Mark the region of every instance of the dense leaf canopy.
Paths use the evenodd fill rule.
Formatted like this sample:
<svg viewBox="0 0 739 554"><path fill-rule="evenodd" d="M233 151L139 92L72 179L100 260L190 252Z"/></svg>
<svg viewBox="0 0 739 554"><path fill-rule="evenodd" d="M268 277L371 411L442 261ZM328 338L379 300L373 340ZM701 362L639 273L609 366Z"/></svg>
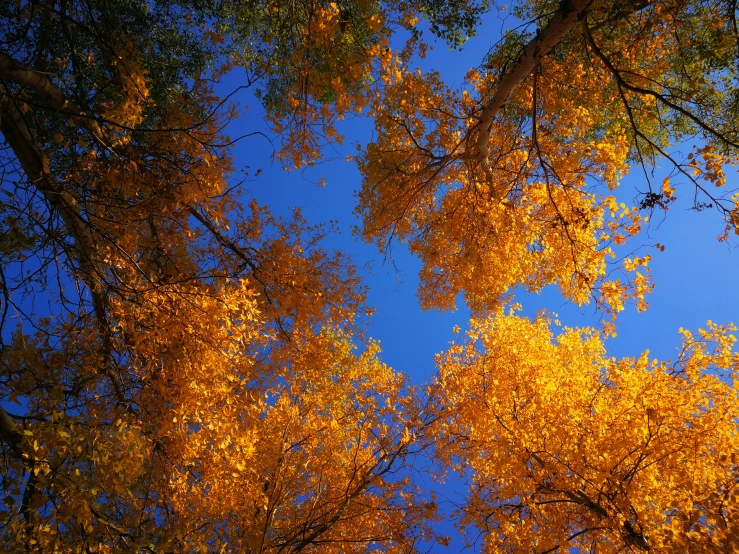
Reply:
<svg viewBox="0 0 739 554"><path fill-rule="evenodd" d="M589 552L734 552L739 541L738 371L732 326L709 323L695 334L683 330L682 351L675 361L609 357L603 342L628 304L647 309L650 255L622 249L655 211L668 210L680 186L698 209L715 209L723 242L739 234L739 208L725 172L739 161L739 37L736 2L715 0L529 1L511 7L520 26L506 32L457 89L417 67L434 35L455 49L484 27L488 0L284 1L19 0L0 4L0 480L0 548L9 552L416 552L449 542L437 522L451 517L469 544L483 552L553 552L573 548ZM364 180L355 207L363 222L357 234L386 253L400 241L422 260L418 298L425 309L453 310L461 292L474 317L464 339L437 358L437 373L422 387L409 387L402 371L383 364L378 344L365 336L366 291L349 256L321 245L333 226L308 223L300 213L278 218L241 189L224 128L240 115L216 85L233 74L261 100L281 165L297 169L320 162L328 145L341 142L338 121L359 113L372 118L377 133L355 158ZM579 306L593 301L604 317L600 329L562 329L553 317L523 318L511 302L517 289L539 291L550 284ZM455 514L441 511L428 482L455 473L470 487ZM644 170L644 191L633 208L616 199L615 190L630 167ZM666 178L653 182L653 166L668 167Z"/></svg>

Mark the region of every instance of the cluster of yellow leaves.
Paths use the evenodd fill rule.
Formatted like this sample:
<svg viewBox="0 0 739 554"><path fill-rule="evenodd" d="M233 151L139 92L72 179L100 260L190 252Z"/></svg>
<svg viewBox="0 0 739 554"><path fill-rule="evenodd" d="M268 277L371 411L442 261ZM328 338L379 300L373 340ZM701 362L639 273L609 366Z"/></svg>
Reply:
<svg viewBox="0 0 739 554"><path fill-rule="evenodd" d="M190 448L182 450L172 443L166 449L174 468L170 486L174 507L184 520L177 527L199 529L204 521L220 521L219 528L209 526L187 538L192 546L216 539L233 551L252 550L276 551L279 547L293 548L316 530L326 552L351 552L353 547L342 542L348 538L362 544L382 536L403 542L404 527L413 516L411 507L404 522L393 520L393 499L403 484L387 481L375 471L397 447L393 422L402 379L378 361L375 345L357 357L350 342L339 333L327 330L300 344L300 352L281 376L262 375L231 384L231 401L206 417L179 423L184 427L172 434L172 442L185 437ZM340 518L336 524L320 528L335 515ZM258 381L273 381L267 386ZM355 551L364 551L359 543Z"/></svg>
<svg viewBox="0 0 739 554"><path fill-rule="evenodd" d="M735 327L711 324L696 335L683 331L683 347L675 362L652 360L646 352L638 357L618 360L608 357L598 334L591 330L566 329L553 337L550 318L542 317L532 320L499 312L494 317L473 322L467 343L454 346L439 359L438 385L444 391L448 414L436 431L439 442L438 456L469 477L468 499L462 510L460 525L472 539L481 531L485 552L540 552L558 548L580 548L608 552L648 549L653 552L724 552L739 541L739 507L737 443L739 355L733 351Z"/></svg>
<svg viewBox="0 0 739 554"><path fill-rule="evenodd" d="M678 38L683 32L702 45L709 43L729 59L734 47L726 37L710 34L725 20L717 3L695 11L679 2L663 1L635 18L599 2L588 8L587 20L573 29L554 54L537 60L535 69L514 88L487 131L480 128L480 116L507 71L514 67L521 48L492 53L484 67L468 71L465 86L451 91L435 73L423 73L397 61L386 64L380 80L384 87L371 106L378 138L367 146L358 161L364 180L357 210L363 218L362 235L385 251L393 239L406 242L423 263L419 296L424 307L450 309L460 292L476 314L495 309L518 286L538 293L545 285L557 284L565 297L581 305L593 300L607 313L615 315L630 301L643 311L652 286L648 272L621 261L615 252L648 221L634 208L619 204L610 193L633 163L647 167L661 157L673 165L674 172L693 182L707 202L696 200L696 207L717 206L727 220L727 232L735 228L735 200L714 196L701 182L722 186L725 182L724 168L737 160L732 150L715 146L733 138L732 124L719 107L729 93L712 86L724 78L712 75L710 63L698 60ZM691 155L684 165L670 154L670 144L697 131L705 132L709 141L699 149L700 163ZM699 124L691 104L677 106L666 91L680 90L716 111ZM641 208L666 208L675 198L675 189L667 179L659 191L650 190ZM477 141L485 133L488 153L482 155ZM535 18L542 6L533 2L526 7Z"/></svg>
<svg viewBox="0 0 739 554"><path fill-rule="evenodd" d="M127 504L134 507L143 507L136 497L146 473L152 446L144 423L128 417L124 409L111 403L100 387L83 394L79 400L84 409L71 408L64 402L71 389L85 390L100 371L100 341L90 331L72 323L63 324L56 330L49 321L49 326L31 337L15 334L11 346L2 358L4 373L16 394L21 395L26 409L48 413L48 417L25 425L22 432L23 443L20 447L28 476L23 490L18 480L11 486L6 474L4 497L8 526L5 545L34 552L56 552L64 549L68 529L78 529L82 534L105 533L111 523L105 515ZM16 504L15 498L27 498L31 509L46 515L33 523L33 532L29 533L28 514L21 512L26 500ZM6 466L6 471L21 471L15 459ZM64 334L63 342L52 339L60 330ZM42 382L46 390L36 389ZM31 485L31 475L36 483Z"/></svg>
<svg viewBox="0 0 739 554"><path fill-rule="evenodd" d="M229 551L294 549L312 534L327 552L364 552L365 545L376 540L388 545L388 551L407 551L409 529L429 519L429 508L396 472L409 446L398 431L405 404L404 379L378 360L379 347L372 342L358 355L350 338L337 328L326 328L311 335L294 336L291 346L269 352L275 341L260 318L256 295L245 281L206 287L195 285L160 286L138 296L135 307L122 298L111 305L120 350L126 352L126 367L116 376L131 395L128 407L114 403L102 387L92 388L86 403L67 415L61 410L48 422L28 425L25 433L39 482L55 500L51 508L48 496L34 496L34 508L46 505L44 519L52 525L37 525L32 535L21 517L12 524L19 545L32 536L34 551L55 551L72 542L83 543L95 551L110 551L109 530L131 536L118 545L137 545L137 537L174 551L201 551L216 543ZM89 357L89 330L64 345L70 352L38 342L18 335L12 358L2 361L19 369L17 377L37 383L43 371L64 375L59 364L72 364L75 349ZM151 499L161 499L155 522L140 515L154 509ZM49 397L43 393L34 400L50 410ZM6 499L23 495L21 489L6 491ZM92 359L89 380L99 371ZM53 358L44 362L43 347ZM54 396L63 407L64 393Z"/></svg>
<svg viewBox="0 0 739 554"><path fill-rule="evenodd" d="M329 229L308 225L299 213L284 221L254 202L239 204L228 194L231 160L218 145L225 139L219 134L230 113L202 120L198 102L211 106L219 103L203 80L157 109L158 120L150 117L145 73L134 51L126 51L119 104L103 116L110 124L112 144L86 143L64 178L69 198L81 197L80 226L92 239L79 245L96 276L69 273L104 297L96 307L82 297L77 315L38 320L36 337L19 332L2 352L1 378L25 412L43 415L24 423L22 444L4 472L6 510L2 544L29 551L54 552L80 547L92 552L149 549L180 552L301 550L310 544L325 544L324 552L365 552L368 545L383 543L389 551L406 552L435 511L400 472L411 445L402 438L410 423L400 421L413 406L403 378L378 360L379 347L356 332L365 295L348 256L324 251L320 244ZM336 35L336 9L332 6L316 31ZM131 131L145 119L157 132Z"/></svg>
<svg viewBox="0 0 739 554"><path fill-rule="evenodd" d="M271 36L263 37L268 48L280 53L279 64L264 58L260 65L268 80L280 83L279 93L268 91L264 96L267 107L267 121L281 138L282 147L276 154L286 169L299 168L314 164L321 158L323 147L334 142L341 144L343 137L337 130L337 123L351 113L358 114L372 105L373 101L383 94L390 75L401 75L400 66L414 55L424 57L427 46L416 38L409 39L404 49L396 54L390 46L390 26L413 27L419 20L419 5L413 2L286 2L279 0L268 3L264 10L267 17L279 21L286 19L299 35L291 37L287 48Z"/></svg>
<svg viewBox="0 0 739 554"><path fill-rule="evenodd" d="M336 129L336 122L344 118L348 112L359 113L368 104L365 90L375 60L387 49L387 38L376 38L384 24L382 12L371 2L357 2L350 6L342 6L352 14L344 13L336 2L312 3L296 6L281 2L273 2L264 9L272 18L287 17L299 32L298 36L292 37L289 49L281 54L279 64L273 65L265 60L262 68L270 79L278 80L284 88L279 99L269 98L267 119L274 131L281 136L283 147L278 153L279 158L287 168L298 168L315 163L320 158L322 147L331 142L341 143L342 137ZM271 46L272 37L265 37L267 44Z"/></svg>
<svg viewBox="0 0 739 554"><path fill-rule="evenodd" d="M583 97L578 93L560 94L558 71L594 88L601 75L582 69L573 77L571 62L547 64L547 77L537 79L537 133L533 139L528 134L526 114L495 120L490 136L492 159L481 160L470 151L469 130L476 122L470 115L477 105L470 94L460 94L447 89L435 74L406 71L397 63L380 102L373 107L379 139L368 147L359 163L365 179L358 210L364 217L364 237L384 248L390 237L409 242L409 248L423 260L419 296L423 307L450 309L461 291L475 313L492 309L517 285L538 293L547 284L557 284L565 297L583 305L592 299L612 314L622 310L624 301L633 300L642 308L650 285L646 274L633 276L624 284L608 280L608 264L616 255L610 245L620 245L640 230L644 218L611 196L597 196L588 181L597 180L613 189L627 167L628 145L623 133L593 143ZM533 101L533 84L517 88L511 103L526 105ZM476 71L468 75L478 93L488 88ZM617 266L627 274L633 272L633 267Z"/></svg>
<svg viewBox="0 0 739 554"><path fill-rule="evenodd" d="M141 54L126 38L120 38L114 41L114 48L117 58L115 68L119 76L121 85L118 96L118 101L103 112L102 116L107 120L132 129L143 121L146 104L150 102L146 79L147 71L144 67L140 58Z"/></svg>

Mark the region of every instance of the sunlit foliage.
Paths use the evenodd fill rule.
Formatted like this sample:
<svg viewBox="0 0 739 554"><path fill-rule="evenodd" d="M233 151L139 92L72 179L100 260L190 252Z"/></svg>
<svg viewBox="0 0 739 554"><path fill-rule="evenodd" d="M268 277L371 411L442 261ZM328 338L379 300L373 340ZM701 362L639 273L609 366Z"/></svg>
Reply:
<svg viewBox="0 0 739 554"><path fill-rule="evenodd" d="M727 241L739 224L736 196L723 191L739 145L737 74L739 47L735 3L713 1L527 2L512 8L524 25L504 36L457 89L415 67L434 35L456 49L485 28L480 22L491 1L259 1L22 0L0 4L0 419L0 549L10 552L416 552L449 542L434 526L443 515L428 482L455 471L470 487L453 517L469 542L488 552L548 552L575 547L586 551L731 552L737 537L737 358L730 324L683 333L683 350L672 363L641 356L619 360L608 357L603 341L628 303L647 309L650 254L621 247L686 190L697 209L714 208L725 218L718 239ZM423 263L418 300L425 309L452 309L460 292L475 315L466 339L438 357L438 372L424 388L408 388L404 375L381 362L379 345L365 336L366 290L349 255L322 246L333 226L308 223L299 211L281 219L247 196L235 171L224 129L239 113L214 85L231 70L256 91L276 140L275 157L288 169L320 162L325 146L342 142L337 122L353 113L373 117L377 134L356 158L364 179L356 210L364 219L359 234L388 253L394 241L404 241ZM551 284L577 305L594 301L606 318L601 329L551 331L557 324L544 316L531 321L505 310L518 286L536 292ZM627 170L643 168L645 191L634 207L616 200L615 191ZM661 162L671 175L652 183L652 168Z"/></svg>

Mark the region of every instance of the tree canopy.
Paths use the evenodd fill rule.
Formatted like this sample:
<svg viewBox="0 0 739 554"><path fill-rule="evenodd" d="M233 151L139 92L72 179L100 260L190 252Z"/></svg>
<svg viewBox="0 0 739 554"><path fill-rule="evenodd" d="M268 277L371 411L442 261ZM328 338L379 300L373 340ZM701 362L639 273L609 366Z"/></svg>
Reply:
<svg viewBox="0 0 739 554"><path fill-rule="evenodd" d="M451 520L471 547L482 552L734 552L739 541L739 396L739 362L731 323L683 333L678 357L668 362L644 353L616 360L605 350L623 309L647 310L650 253L662 245L632 246L654 212L667 212L678 194L692 197L693 209L716 211L718 240L732 243L739 232L739 199L727 171L739 161L739 37L736 2L706 0L532 1L510 6L515 22L480 60L471 60L463 82L455 87L421 66L432 39L460 49L471 35L489 33L484 14L498 6L488 0L270 1L21 0L0 5L0 373L0 545L4 551L51 553L116 552L421 552L450 542L439 522ZM436 373L421 387L410 386L403 369L383 364L380 345L367 336L367 289L350 254L324 247L334 225L306 221L299 209L281 218L243 189L257 174L240 173L231 146L255 133L225 134L243 114L231 99L248 87L261 102L279 163L287 169L316 165L342 140L340 122L351 115L371 118L376 132L352 157L363 176L356 203L357 236L387 253L400 242L422 261L418 299L424 309L453 310L461 293L473 316L468 330L436 359ZM550 284L578 306L593 303L603 318L599 328L566 328L550 313L527 319L519 313L520 290L538 292ZM441 508L432 483L455 475L468 487L455 511ZM642 171L640 194L631 207L616 192L627 171ZM238 90L223 91L224 78L238 79Z"/></svg>

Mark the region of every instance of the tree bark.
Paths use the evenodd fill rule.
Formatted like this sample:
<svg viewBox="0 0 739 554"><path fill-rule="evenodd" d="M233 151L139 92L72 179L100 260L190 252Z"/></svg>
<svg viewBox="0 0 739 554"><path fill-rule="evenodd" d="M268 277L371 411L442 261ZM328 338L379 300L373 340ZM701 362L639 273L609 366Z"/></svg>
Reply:
<svg viewBox="0 0 739 554"><path fill-rule="evenodd" d="M478 133L476 141L476 148L480 157L485 158L489 155L489 141L493 120L508 101L516 86L520 83L531 73L542 58L548 55L575 25L583 18L593 0L563 0L560 7L544 28L538 31L535 37L527 44L511 69L499 79L495 92L492 98L485 106L475 127Z"/></svg>
<svg viewBox="0 0 739 554"><path fill-rule="evenodd" d="M107 135L104 130L96 120L66 98L64 92L43 74L25 66L0 50L0 80L12 82L25 88L30 89L49 101L51 107L73 119L75 124L87 130L94 138L107 147L109 142Z"/></svg>

